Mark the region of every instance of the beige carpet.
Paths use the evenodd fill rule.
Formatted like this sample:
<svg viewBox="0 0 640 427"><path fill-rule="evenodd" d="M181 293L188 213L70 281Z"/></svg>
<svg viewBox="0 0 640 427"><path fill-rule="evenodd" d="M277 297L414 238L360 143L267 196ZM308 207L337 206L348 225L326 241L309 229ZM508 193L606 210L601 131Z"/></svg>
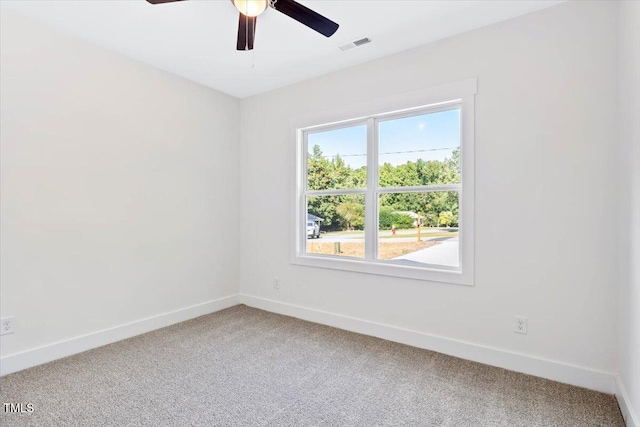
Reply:
<svg viewBox="0 0 640 427"><path fill-rule="evenodd" d="M0 426L11 426L365 426L624 426L615 401L611 396L448 356L270 313L244 306L237 306L226 310L4 377L0 381L1 402L32 403L35 410L30 414L0 413Z"/></svg>

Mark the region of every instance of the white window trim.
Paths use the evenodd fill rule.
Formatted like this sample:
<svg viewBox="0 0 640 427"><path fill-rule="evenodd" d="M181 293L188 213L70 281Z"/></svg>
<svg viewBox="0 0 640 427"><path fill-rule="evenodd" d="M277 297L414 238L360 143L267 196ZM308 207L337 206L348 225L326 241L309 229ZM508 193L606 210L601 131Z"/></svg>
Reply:
<svg viewBox="0 0 640 427"><path fill-rule="evenodd" d="M291 123L291 132L295 149L293 181L293 192L291 224L295 227L292 237L291 264L388 276L473 286L474 282L474 146L475 115L474 104L477 89L477 79L469 79L353 105L345 106L295 119ZM338 128L350 124L367 124L368 152L376 154L368 156L368 171L378 167L374 121L371 116L393 116L427 108L449 107L453 103L461 108L461 184L442 185L442 190L460 191L459 243L460 247L460 267L455 269L439 266L435 268L394 264L384 260L344 258L306 253L306 220L306 207L304 199L307 148L303 140L303 129L308 130L317 127L324 131L330 129L332 123ZM326 194L341 193L365 194L372 200L378 184L373 182L375 174L367 173L367 189L326 190ZM377 223L377 209L366 209L365 224ZM365 253L367 257L377 252L373 239L365 239ZM398 192L413 191L422 187L380 188L384 192ZM429 191L434 191L437 187L429 186Z"/></svg>

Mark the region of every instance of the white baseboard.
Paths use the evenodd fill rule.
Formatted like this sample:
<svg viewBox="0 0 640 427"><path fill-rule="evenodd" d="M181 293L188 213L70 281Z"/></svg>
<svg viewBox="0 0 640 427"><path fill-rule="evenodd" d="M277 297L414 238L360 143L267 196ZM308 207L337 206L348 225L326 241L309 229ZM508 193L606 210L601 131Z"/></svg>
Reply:
<svg viewBox="0 0 640 427"><path fill-rule="evenodd" d="M523 354L420 332L333 313L244 294L240 294L238 298L240 303L253 307L301 319L392 341L502 368L614 395L615 388L614 374L552 360L535 357Z"/></svg>
<svg viewBox="0 0 640 427"><path fill-rule="evenodd" d="M615 387L616 389L614 393L621 411L627 427L640 427L640 422L638 416L634 411L634 408L630 405L631 401L621 380L617 374L615 377Z"/></svg>
<svg viewBox="0 0 640 427"><path fill-rule="evenodd" d="M25 351L5 356L0 359L0 376L2 376L65 357L145 333L237 305L238 301L238 294L226 297L146 318L111 328L106 329Z"/></svg>

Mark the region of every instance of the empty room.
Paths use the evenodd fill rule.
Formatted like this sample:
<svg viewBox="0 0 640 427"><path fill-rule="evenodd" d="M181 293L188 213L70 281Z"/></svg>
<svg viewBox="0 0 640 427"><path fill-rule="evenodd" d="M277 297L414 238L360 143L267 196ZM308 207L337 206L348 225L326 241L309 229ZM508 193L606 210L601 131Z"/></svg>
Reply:
<svg viewBox="0 0 640 427"><path fill-rule="evenodd" d="M474 1L386 0L0 0L0 426L394 426L640 426L640 1L478 0Z"/></svg>

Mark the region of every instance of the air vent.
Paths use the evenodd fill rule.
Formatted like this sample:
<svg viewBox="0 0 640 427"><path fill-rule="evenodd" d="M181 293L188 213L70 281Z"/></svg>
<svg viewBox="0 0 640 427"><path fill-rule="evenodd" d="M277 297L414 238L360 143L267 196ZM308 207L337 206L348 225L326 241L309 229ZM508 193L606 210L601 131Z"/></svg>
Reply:
<svg viewBox="0 0 640 427"><path fill-rule="evenodd" d="M354 45L356 46L360 46L371 42L371 39L370 39L366 37L361 39L360 39L353 42Z"/></svg>
<svg viewBox="0 0 640 427"><path fill-rule="evenodd" d="M359 39L346 44L339 47L342 51L345 51L355 47L358 47L367 44L371 42L371 39L367 37L366 37Z"/></svg>

